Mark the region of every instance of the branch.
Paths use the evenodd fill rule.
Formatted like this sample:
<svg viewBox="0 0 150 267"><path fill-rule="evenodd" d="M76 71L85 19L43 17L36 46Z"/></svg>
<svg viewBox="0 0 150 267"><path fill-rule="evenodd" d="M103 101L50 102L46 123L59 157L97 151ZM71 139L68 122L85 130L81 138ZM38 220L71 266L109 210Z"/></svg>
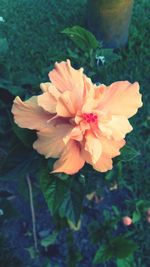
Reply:
<svg viewBox="0 0 150 267"><path fill-rule="evenodd" d="M38 253L38 245L37 240L36 225L35 212L34 208L33 199L32 186L29 174L27 174L26 178L28 186L29 191L30 205L31 210L32 222L32 228L33 234L34 244L35 252Z"/></svg>

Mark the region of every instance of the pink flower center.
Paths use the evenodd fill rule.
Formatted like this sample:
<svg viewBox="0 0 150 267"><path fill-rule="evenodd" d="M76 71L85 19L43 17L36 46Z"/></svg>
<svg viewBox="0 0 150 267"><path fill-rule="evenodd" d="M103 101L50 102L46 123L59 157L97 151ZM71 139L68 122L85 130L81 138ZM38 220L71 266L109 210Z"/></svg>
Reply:
<svg viewBox="0 0 150 267"><path fill-rule="evenodd" d="M98 117L97 116L96 114L90 113L84 113L82 116L84 120L88 123L93 123L97 122Z"/></svg>

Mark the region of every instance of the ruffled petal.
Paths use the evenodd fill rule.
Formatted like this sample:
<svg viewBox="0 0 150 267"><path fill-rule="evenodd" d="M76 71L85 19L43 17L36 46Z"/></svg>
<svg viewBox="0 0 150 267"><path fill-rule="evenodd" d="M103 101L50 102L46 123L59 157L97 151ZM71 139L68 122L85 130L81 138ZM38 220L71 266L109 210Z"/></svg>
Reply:
<svg viewBox="0 0 150 267"><path fill-rule="evenodd" d="M56 109L57 101L61 94L60 93L55 87L56 86L54 86L50 84L46 91L42 94L38 96L37 97L38 105L44 109L45 110L51 113L56 113Z"/></svg>
<svg viewBox="0 0 150 267"><path fill-rule="evenodd" d="M38 139L34 142L33 147L36 150L47 158L51 157L56 158L60 156L65 146L63 139L64 138L69 134L72 129L72 126L68 124L51 125L53 124L51 123L48 129L46 129L37 133L38 137Z"/></svg>
<svg viewBox="0 0 150 267"><path fill-rule="evenodd" d="M91 99L95 98L95 93L96 85L92 83L91 79L89 79L85 74L84 77L84 100L88 99L86 98L91 98Z"/></svg>
<svg viewBox="0 0 150 267"><path fill-rule="evenodd" d="M86 89L86 94L83 103L82 109L82 113L90 113L96 111L100 111L99 106L99 105L103 98L104 92L107 88L106 86L102 84L103 85L97 86L91 83L89 85L88 79L86 78L85 80L85 84L88 84L88 85ZM101 111L102 113L102 110Z"/></svg>
<svg viewBox="0 0 150 267"><path fill-rule="evenodd" d="M111 138L112 139L109 139L103 136L99 137L99 139L101 143L102 149L102 153L106 155L110 158L116 157L116 156L120 155L120 151L119 151L125 144L126 143L125 140L115 141L115 140Z"/></svg>
<svg viewBox="0 0 150 267"><path fill-rule="evenodd" d="M37 100L37 96L33 96L28 100L23 102L19 97L16 97L13 104L12 108L12 112L14 115L14 120L16 124L22 128L24 128L40 130L44 128L48 127L47 122L48 120L52 118L52 115L45 111L40 107L38 105Z"/></svg>
<svg viewBox="0 0 150 267"><path fill-rule="evenodd" d="M79 126L75 126L77 127L74 127L68 135L64 138L63 139L64 143L67 144L70 139L71 139L81 142L83 139L83 134Z"/></svg>
<svg viewBox="0 0 150 267"><path fill-rule="evenodd" d="M123 116L112 116L112 119L109 121L105 123L101 123L101 120L99 123L99 128L103 134L109 138L112 137L116 140L120 140L124 139L126 134L132 131L133 129L127 118Z"/></svg>
<svg viewBox="0 0 150 267"><path fill-rule="evenodd" d="M77 111L77 109L75 99L72 94L73 93L69 91L65 91L58 100L56 109L57 115L64 117L73 117Z"/></svg>
<svg viewBox="0 0 150 267"><path fill-rule="evenodd" d="M107 139L106 137L102 136L100 136L99 139L101 146L101 153L99 158L98 161L94 163L93 161L92 154L83 147L81 152L82 156L86 162L93 166L93 168L98 170L99 171L106 171L112 168L112 158L117 156L120 155L120 151L119 151L125 144L125 140L116 141L112 139ZM108 169L105 167L108 166Z"/></svg>
<svg viewBox="0 0 150 267"><path fill-rule="evenodd" d="M136 114L138 109L138 108L142 106L141 94L139 92L139 84L136 82L132 84L127 81L121 81L113 83L104 91L104 93L103 99L99 106L100 109L105 109L113 115L121 115L126 117L129 118Z"/></svg>
<svg viewBox="0 0 150 267"><path fill-rule="evenodd" d="M108 157L106 156L108 155L102 154L100 158L93 166L94 169L101 172L105 172L112 169L113 165L112 164L112 159Z"/></svg>
<svg viewBox="0 0 150 267"><path fill-rule="evenodd" d="M42 83L41 82L40 87L42 91L43 92L47 92L49 88L52 84L53 83L47 82L46 83Z"/></svg>
<svg viewBox="0 0 150 267"><path fill-rule="evenodd" d="M76 104L79 108L81 106L83 98L84 92L83 70L82 68L78 70L75 69L71 67L70 60L65 61L67 62L56 63L55 65L55 69L50 72L49 75L50 79L55 86L60 92L71 91L72 91L74 95L74 99L76 100Z"/></svg>
<svg viewBox="0 0 150 267"><path fill-rule="evenodd" d="M79 89L81 91L83 91L83 85L84 87L83 78L83 70L82 68L78 70L75 69L71 67L70 59L65 62L57 63L55 65L55 69L50 72L49 73L50 80L52 81L52 82L60 92L63 92L67 90L72 91L76 90L78 93Z"/></svg>
<svg viewBox="0 0 150 267"><path fill-rule="evenodd" d="M101 172L105 172L112 169L113 165L112 166L112 161L111 157L106 155L103 153L101 153L101 155L97 162L95 163L93 163L92 155L87 151L84 149L83 148L81 153L83 158L84 158L85 162L93 166L94 169Z"/></svg>
<svg viewBox="0 0 150 267"><path fill-rule="evenodd" d="M89 152L91 156L92 162L94 164L98 161L100 157L102 152L102 148L100 140L91 132L89 132L88 134L87 132L85 139L86 139L85 146L85 150Z"/></svg>
<svg viewBox="0 0 150 267"><path fill-rule="evenodd" d="M61 155L60 159L56 161L54 165L54 169L53 173L62 172L66 173L67 174L72 175L76 173L83 167L85 162L81 155L79 143L75 141L72 140L71 139L65 147L62 154Z"/></svg>

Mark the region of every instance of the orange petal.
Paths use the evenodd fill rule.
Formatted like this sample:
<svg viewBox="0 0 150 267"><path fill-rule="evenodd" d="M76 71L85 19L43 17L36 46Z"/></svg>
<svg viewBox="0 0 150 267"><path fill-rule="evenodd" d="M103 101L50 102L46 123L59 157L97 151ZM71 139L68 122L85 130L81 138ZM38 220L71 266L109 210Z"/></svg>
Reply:
<svg viewBox="0 0 150 267"><path fill-rule="evenodd" d="M60 93L55 87L56 86L49 85L49 88L48 86L47 91L37 97L38 105L40 106L47 111L51 113L56 113L56 108L57 100L61 94Z"/></svg>
<svg viewBox="0 0 150 267"><path fill-rule="evenodd" d="M87 98L82 108L82 113L92 113L93 111L97 106L97 101L94 100L96 99L88 98Z"/></svg>
<svg viewBox="0 0 150 267"><path fill-rule="evenodd" d="M46 83L42 83L41 82L40 87L42 91L43 92L47 92L49 88L52 84L53 83L47 82Z"/></svg>
<svg viewBox="0 0 150 267"><path fill-rule="evenodd" d="M100 140L91 132L89 131L86 135L85 150L89 152L91 156L92 162L94 164L98 161L100 157L102 152L102 148Z"/></svg>
<svg viewBox="0 0 150 267"><path fill-rule="evenodd" d="M82 147L81 152L82 157L85 161L87 163L91 165L93 165L92 156L87 150L86 151L84 147Z"/></svg>
<svg viewBox="0 0 150 267"><path fill-rule="evenodd" d="M81 153L83 158L85 159L86 163L87 163L93 166L93 168L100 172L105 172L112 169L113 165L112 167L112 161L111 157L106 155L103 152L101 155L98 161L94 164L93 161L92 157L90 153L84 149L82 149L82 153Z"/></svg>
<svg viewBox="0 0 150 267"><path fill-rule="evenodd" d="M112 159L108 157L106 156L108 155L102 154L100 158L93 166L94 169L101 172L105 172L112 169L113 165L112 164Z"/></svg>
<svg viewBox="0 0 150 267"><path fill-rule="evenodd" d="M75 114L77 109L76 106L75 99L72 95L72 92L68 91L66 91L60 96L62 97L59 97L56 108L57 114L58 115L64 117L73 117Z"/></svg>
<svg viewBox="0 0 150 267"><path fill-rule="evenodd" d="M90 98L95 98L95 93L96 85L92 83L91 79L89 78L85 75L84 76L84 93L85 99Z"/></svg>
<svg viewBox="0 0 150 267"><path fill-rule="evenodd" d="M102 109L105 109L113 115L120 115L125 116L129 118L136 114L138 108L142 106L141 94L139 92L139 84L136 82L132 84L127 81L121 81L113 83L104 91L104 97L99 107Z"/></svg>
<svg viewBox="0 0 150 267"><path fill-rule="evenodd" d="M51 114L49 114L40 107L38 106L37 102L37 98L35 95L28 100L24 102L18 97L15 98L14 103L12 107L12 112L14 115L14 119L15 123L19 125L20 127L24 128L40 130L46 127L47 127L47 121L52 117Z"/></svg>
<svg viewBox="0 0 150 267"><path fill-rule="evenodd" d="M70 91L74 92L74 98L75 98L78 105L80 107L83 99L84 90L83 73L83 69L81 69L77 70L71 67L70 60L65 61L67 62L56 63L55 65L55 69L50 72L49 75L50 79L52 82L60 92Z"/></svg>
<svg viewBox="0 0 150 267"><path fill-rule="evenodd" d="M102 150L103 154L107 155L110 158L115 157L119 155L120 155L120 151L119 151L125 144L125 140L116 141L111 138L112 139L109 139L103 136L101 136L100 138L99 136L100 143L101 141Z"/></svg>
<svg viewBox="0 0 150 267"><path fill-rule="evenodd" d="M123 116L112 116L111 121L110 119L107 123L99 121L99 128L103 134L109 138L112 137L116 140L119 140L124 139L126 134L132 131L133 128L132 127L129 122L127 118Z"/></svg>
<svg viewBox="0 0 150 267"><path fill-rule="evenodd" d="M63 92L67 90L72 91L74 91L76 87L77 90L82 90L83 86L84 86L83 81L83 69L81 69L77 70L71 67L71 65L70 60L65 61L67 62L55 63L55 69L50 72L49 73L50 80L52 81L52 82L60 92Z"/></svg>
<svg viewBox="0 0 150 267"><path fill-rule="evenodd" d="M37 133L38 137L38 139L34 142L33 146L38 152L39 153L45 155L46 158L52 157L55 158L59 157L63 150L65 146L65 144L63 140L63 138L65 138L67 134L69 134L72 129L72 126L68 124L60 124L55 126L51 123L48 129L46 129Z"/></svg>
<svg viewBox="0 0 150 267"><path fill-rule="evenodd" d="M63 139L64 143L67 144L70 139L71 139L81 142L83 138L83 134L79 126L75 126L77 127L74 127L68 135L64 138Z"/></svg>
<svg viewBox="0 0 150 267"><path fill-rule="evenodd" d="M107 89L107 88L104 84L100 84L102 85L96 86L95 91L95 98L99 100L99 101L103 99L104 94Z"/></svg>
<svg viewBox="0 0 150 267"><path fill-rule="evenodd" d="M60 172L64 172L64 173L72 175L73 174L77 173L83 166L85 162L81 155L80 150L79 143L75 141L71 140L70 140L64 149L64 150L59 160L56 161L54 165L54 173Z"/></svg>
<svg viewBox="0 0 150 267"><path fill-rule="evenodd" d="M85 148L82 149L82 156L85 160L88 163L93 166L93 168L97 170L97 171L104 172L109 170L112 169L112 158L119 155L120 154L119 149L120 149L125 145L125 141L124 140L118 141L111 139L110 140L103 136L102 135L99 139L99 140L101 144L101 154L97 162L95 163L93 162L92 155L88 152L90 151L85 150Z"/></svg>
<svg viewBox="0 0 150 267"><path fill-rule="evenodd" d="M87 88L86 90L86 95L84 99L84 102L82 108L82 113L90 113L94 111L100 111L99 108L99 104L103 98L104 91L105 91L107 87L104 85L100 85L98 88L96 85L92 84L91 83L87 91ZM86 78L85 83L87 83L88 79L89 78Z"/></svg>

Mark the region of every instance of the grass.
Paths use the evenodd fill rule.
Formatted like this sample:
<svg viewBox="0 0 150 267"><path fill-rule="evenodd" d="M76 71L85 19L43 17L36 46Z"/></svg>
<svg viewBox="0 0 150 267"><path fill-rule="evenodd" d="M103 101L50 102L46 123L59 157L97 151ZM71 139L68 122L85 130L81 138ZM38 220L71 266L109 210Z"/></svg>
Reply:
<svg viewBox="0 0 150 267"><path fill-rule="evenodd" d="M5 60L8 70L4 75L14 82L18 83L23 79L33 80L46 78L47 68L53 64L54 58L65 58L67 46L71 43L60 32L66 27L70 27L78 24L84 27L85 23L86 1L82 0L70 1L72 0L63 0L59 1L53 0L1 0L0 5L0 15L5 19L5 23L1 26L2 34L8 39L9 51ZM149 78L149 65L150 43L149 34L150 22L149 18L150 10L150 4L149 0L135 0L135 2L130 32L129 41L127 47L117 51L121 54L122 59L111 65L107 68L107 72L101 82L101 77L99 77L100 82L107 84L117 80L139 81L143 98L144 106L132 121L135 129L133 133L127 139L130 144L140 152L140 156L127 165L124 165L123 174L125 180L127 184L132 186L135 199L150 199L150 162L149 158L150 148L150 138L149 134L150 128L150 101ZM142 248L139 257L138 267L143 267L148 266L150 241L148 237L148 225L144 219L139 228L140 236L136 237L138 242L142 244Z"/></svg>

